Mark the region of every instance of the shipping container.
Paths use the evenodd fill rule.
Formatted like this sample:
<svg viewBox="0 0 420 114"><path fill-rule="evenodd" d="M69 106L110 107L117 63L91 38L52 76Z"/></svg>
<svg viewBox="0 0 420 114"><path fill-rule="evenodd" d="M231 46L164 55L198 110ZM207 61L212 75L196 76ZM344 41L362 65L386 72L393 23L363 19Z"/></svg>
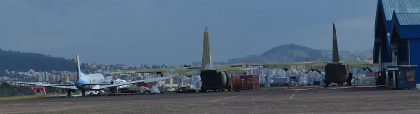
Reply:
<svg viewBox="0 0 420 114"><path fill-rule="evenodd" d="M157 82L150 82L146 83L142 82L138 82L140 83L137 83L137 86L141 87L141 86L150 88L151 87L158 85L157 84Z"/></svg>
<svg viewBox="0 0 420 114"><path fill-rule="evenodd" d="M259 89L260 85L259 80L259 76L257 75L240 75L238 76L233 76L232 79L232 89L235 90L252 90Z"/></svg>

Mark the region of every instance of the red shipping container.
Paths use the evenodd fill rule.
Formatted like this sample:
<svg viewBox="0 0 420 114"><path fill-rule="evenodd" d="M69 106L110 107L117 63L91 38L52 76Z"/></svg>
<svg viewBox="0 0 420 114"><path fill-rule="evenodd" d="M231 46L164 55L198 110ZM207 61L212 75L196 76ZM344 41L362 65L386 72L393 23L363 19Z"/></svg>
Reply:
<svg viewBox="0 0 420 114"><path fill-rule="evenodd" d="M141 87L141 86L150 88L151 87L158 85L157 84L157 82L150 82L146 83L142 82L138 82L140 83L137 83L137 86Z"/></svg>
<svg viewBox="0 0 420 114"><path fill-rule="evenodd" d="M232 76L232 90L240 90L241 86L241 81L240 76Z"/></svg>
<svg viewBox="0 0 420 114"><path fill-rule="evenodd" d="M252 90L259 89L260 85L259 84L259 76L257 75L241 75L239 76L233 76L232 79L232 89L235 90Z"/></svg>

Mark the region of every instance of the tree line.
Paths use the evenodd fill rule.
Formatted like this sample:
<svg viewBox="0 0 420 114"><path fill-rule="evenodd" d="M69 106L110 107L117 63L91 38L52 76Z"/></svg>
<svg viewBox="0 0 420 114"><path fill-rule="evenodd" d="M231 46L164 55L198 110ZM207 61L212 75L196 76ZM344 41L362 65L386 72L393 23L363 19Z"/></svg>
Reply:
<svg viewBox="0 0 420 114"><path fill-rule="evenodd" d="M40 54L34 53L21 52L17 51L5 50L0 49L0 70L2 71L6 70L13 71L27 71L30 69L32 69L36 71L53 71L51 70L60 71L76 71L74 59L67 59L58 57L54 57L47 55Z"/></svg>

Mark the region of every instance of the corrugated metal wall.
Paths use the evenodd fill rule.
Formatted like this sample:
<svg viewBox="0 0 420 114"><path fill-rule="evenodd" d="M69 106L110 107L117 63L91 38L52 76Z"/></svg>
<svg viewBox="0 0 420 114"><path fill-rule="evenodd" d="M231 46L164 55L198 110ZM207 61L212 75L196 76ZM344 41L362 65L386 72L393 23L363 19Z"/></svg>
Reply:
<svg viewBox="0 0 420 114"><path fill-rule="evenodd" d="M410 61L410 65L420 65L420 52L418 52L420 49L420 38L416 38L418 39L409 39L410 41L408 42L410 42L409 46L410 50L409 48L410 53L409 56L410 56L409 61ZM415 72L416 78L416 83L419 84L420 84L420 69L419 66L416 70L416 74Z"/></svg>

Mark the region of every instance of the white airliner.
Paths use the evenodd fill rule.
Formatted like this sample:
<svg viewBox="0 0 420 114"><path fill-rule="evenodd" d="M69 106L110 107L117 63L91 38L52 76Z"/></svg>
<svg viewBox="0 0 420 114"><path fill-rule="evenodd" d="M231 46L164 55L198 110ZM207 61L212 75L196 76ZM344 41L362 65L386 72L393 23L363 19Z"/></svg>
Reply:
<svg viewBox="0 0 420 114"><path fill-rule="evenodd" d="M115 88L141 82L146 82L144 83L160 81L172 78L172 76L153 78L146 79L142 80L138 80L125 82L120 82L116 83L113 81L106 81L104 76L103 75L98 73L92 74L85 74L81 72L79 56L77 55L76 54L77 74L77 78L74 82L74 84L48 84L36 83L32 83L18 82L20 83L32 85L42 86L46 86L51 87L68 89L68 96L72 95L71 94L71 90L77 90L77 89L82 91L82 96L85 96L85 92L89 90L102 90L108 88Z"/></svg>

